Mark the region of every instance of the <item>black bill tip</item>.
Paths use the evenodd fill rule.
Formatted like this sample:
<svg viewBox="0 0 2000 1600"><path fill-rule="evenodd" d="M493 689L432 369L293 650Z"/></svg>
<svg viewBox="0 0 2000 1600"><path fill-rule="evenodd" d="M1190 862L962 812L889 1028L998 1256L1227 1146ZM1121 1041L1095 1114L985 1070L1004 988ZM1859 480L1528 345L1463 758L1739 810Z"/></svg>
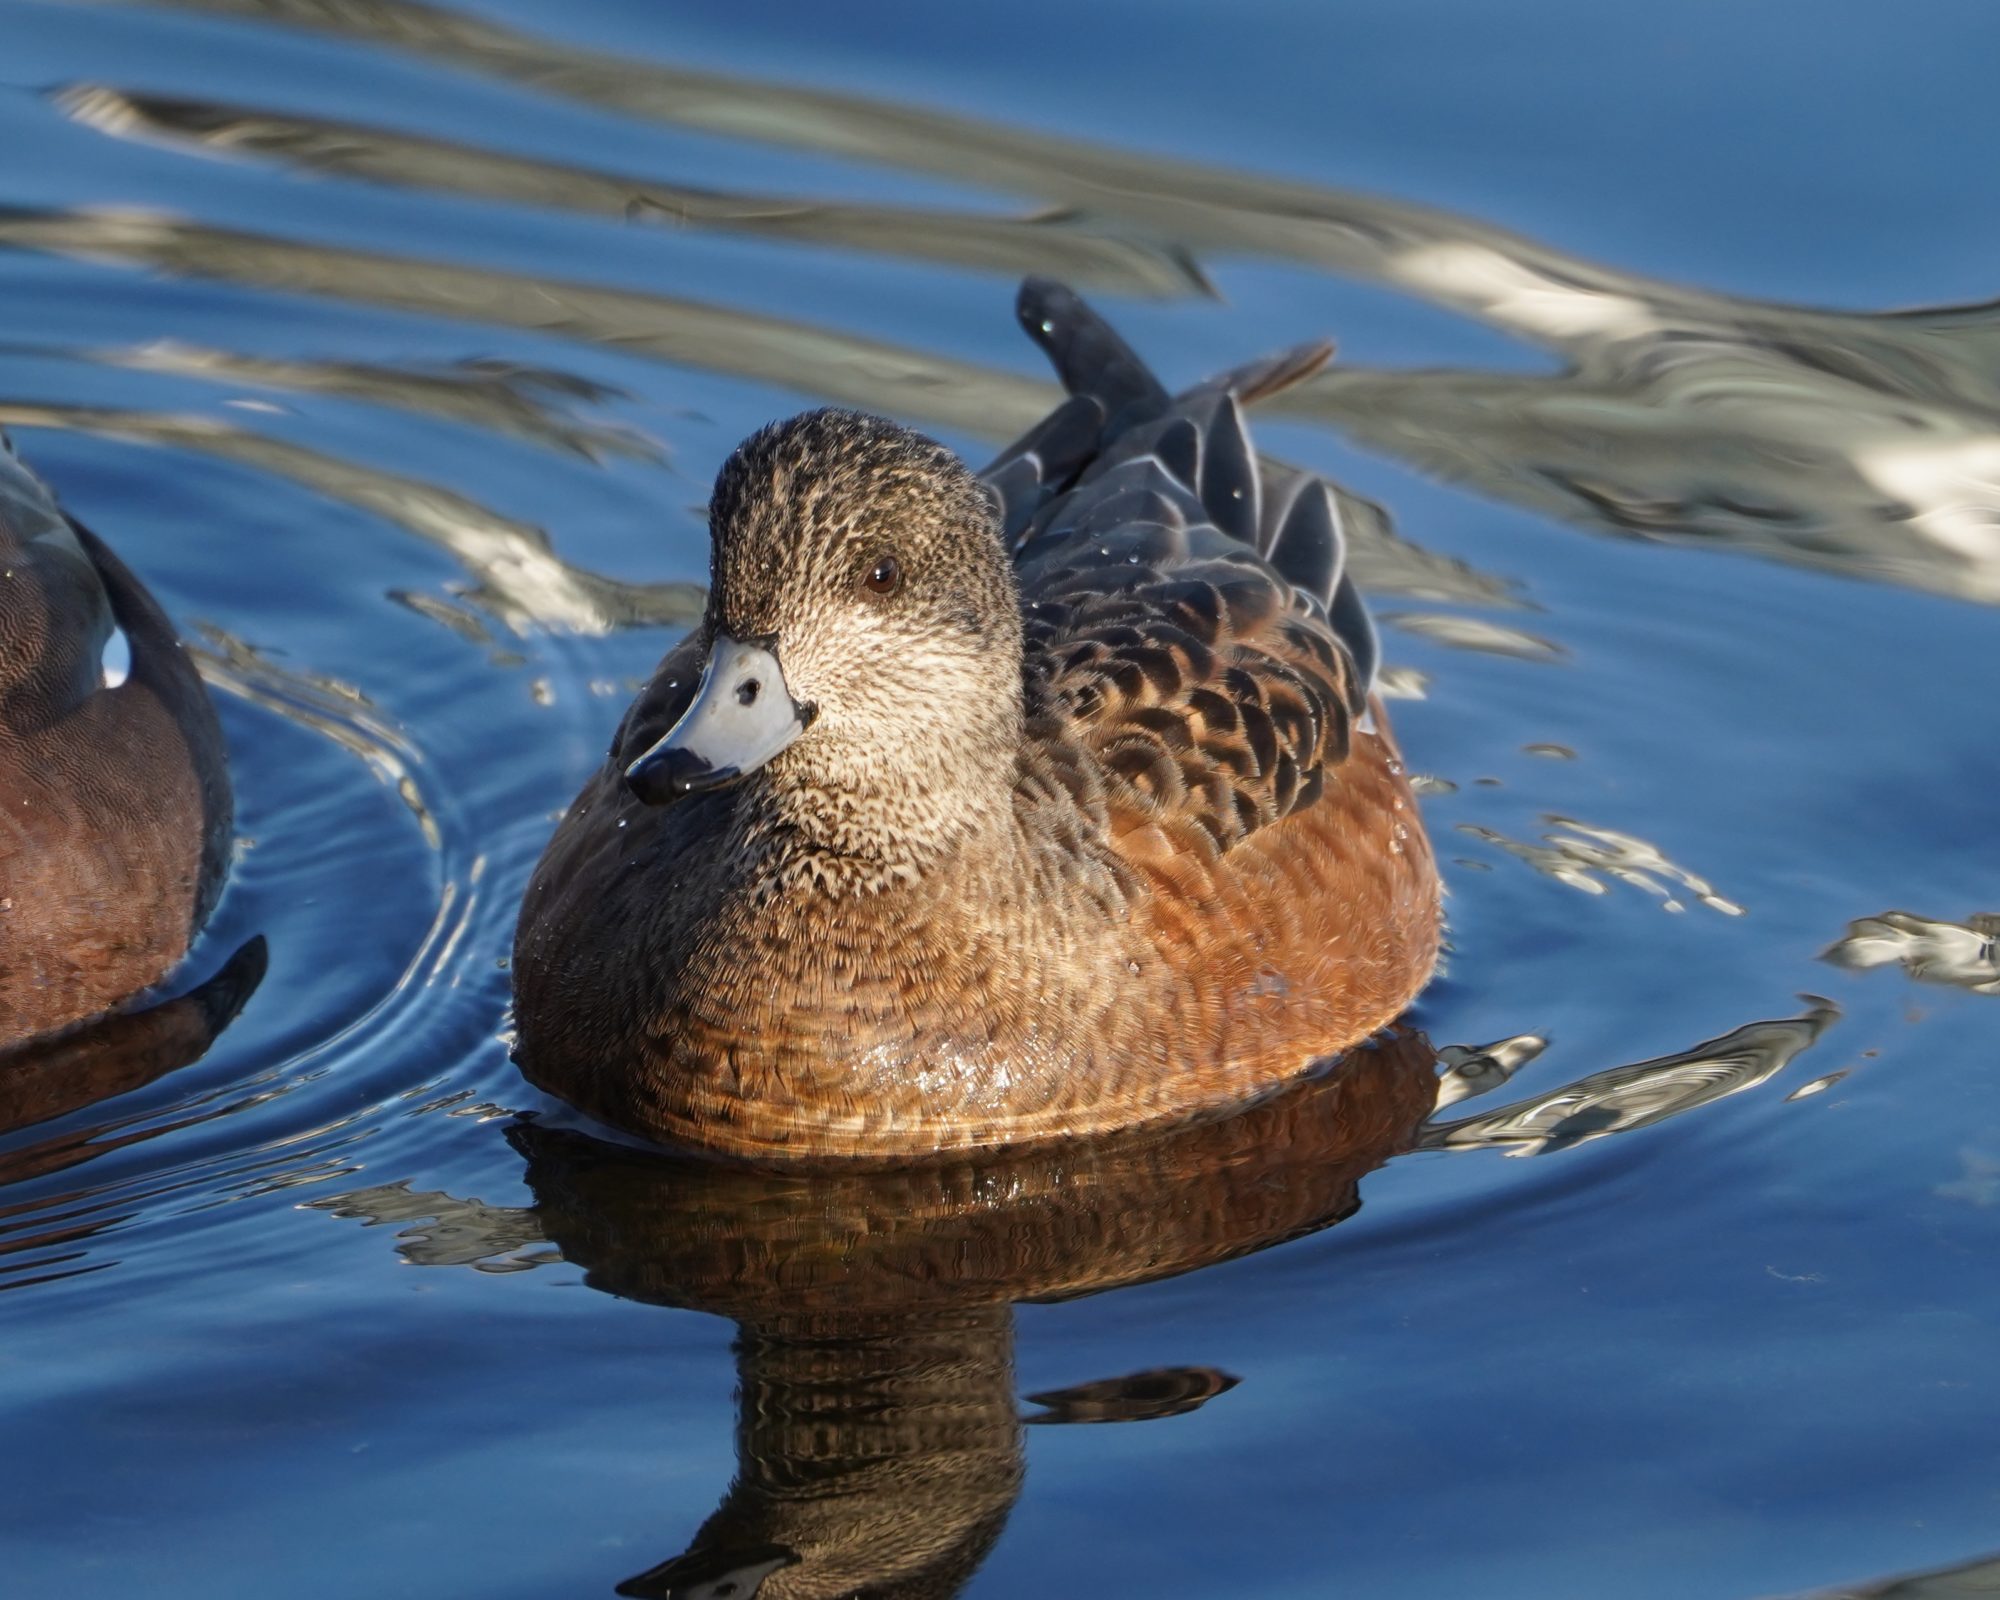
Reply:
<svg viewBox="0 0 2000 1600"><path fill-rule="evenodd" d="M687 748L656 747L632 763L624 774L627 787L642 802L650 806L662 806L680 798L722 787L741 776L741 770L733 766L716 766Z"/></svg>

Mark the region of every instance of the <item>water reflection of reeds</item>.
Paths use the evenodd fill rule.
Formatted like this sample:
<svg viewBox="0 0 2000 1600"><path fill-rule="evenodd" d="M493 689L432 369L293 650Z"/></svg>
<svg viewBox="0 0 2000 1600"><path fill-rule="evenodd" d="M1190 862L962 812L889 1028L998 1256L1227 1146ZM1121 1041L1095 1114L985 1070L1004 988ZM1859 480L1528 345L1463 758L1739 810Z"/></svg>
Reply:
<svg viewBox="0 0 2000 1600"><path fill-rule="evenodd" d="M663 296L290 242L139 213L0 213L0 243L141 264L174 273L478 320L615 346L621 351L760 379L858 406L994 438L1022 431L1047 411L1052 391L1037 382L875 341L813 330L778 319ZM263 468L358 505L454 551L481 580L480 600L504 620L590 633L636 623L689 622L699 612L699 593L687 585L622 583L582 572L552 556L546 535L447 489L368 468L215 418L19 404L0 407L0 425L66 427L200 450ZM1464 604L1519 606L1511 583L1399 538L1381 507L1340 490L1354 571L1373 593ZM181 375L259 375L263 381L369 398L520 432L532 392L517 380L502 390L507 404L473 403L434 373L418 372L406 386L385 368L367 369L365 392L352 367L210 358L171 364ZM544 419L535 428L552 442L605 448L602 440ZM163 364L155 346L153 356L116 352L116 365Z"/></svg>
<svg viewBox="0 0 2000 1600"><path fill-rule="evenodd" d="M737 193L519 157L377 127L81 85L63 91L59 102L75 119L119 136L156 139L213 154L261 158L316 173L670 227L709 230L805 246L855 250L1012 276L1033 272L1056 274L1081 287L1135 295L1214 294L1189 252L1141 237L1118 237L1070 211L1053 210L1017 217Z"/></svg>
<svg viewBox="0 0 2000 1600"><path fill-rule="evenodd" d="M1991 305L1881 315L1822 311L1735 298L1619 272L1444 210L1141 154L917 106L611 56L409 0L143 0L171 8L311 29L648 122L929 176L1057 210L1029 219L858 208L825 196L773 203L644 175L587 174L388 130L82 87L65 104L96 126L405 186L618 215L651 209L796 245L856 247L1009 273L1027 265L1146 293L1203 292L1205 266L1228 259L1279 262L1388 286L1479 320L1562 360L1549 375L1335 368L1280 403L1425 470L1603 534L1709 542L1821 569L2000 604L2000 313ZM535 310L504 281L426 262L424 289L401 298L409 264L242 237L148 238L136 218L14 218L4 236L19 246L121 254L167 268L529 326L772 381L967 432L1009 432L1032 420L1044 397L1038 386L801 324L563 283Z"/></svg>
<svg viewBox="0 0 2000 1600"><path fill-rule="evenodd" d="M227 421L204 416L88 407L0 403L0 427L57 428L200 453L265 470L313 491L352 504L451 552L475 579L465 598L510 627L542 626L580 633L603 633L619 626L689 624L700 614L703 591L697 584L618 581L580 568L557 557L544 530L499 514L468 496L428 482L372 468Z"/></svg>
<svg viewBox="0 0 2000 1600"><path fill-rule="evenodd" d="M1893 910L1851 922L1843 936L1821 954L1823 960L1854 971L1894 964L1916 981L1955 986L1977 994L2000 995L2000 914L1976 913L1961 924L1900 910Z"/></svg>
<svg viewBox="0 0 2000 1600"><path fill-rule="evenodd" d="M1829 1002L1815 1001L1805 1013L1794 1017L1751 1022L1728 1033L1667 1056L1610 1068L1522 1101L1427 1128L1422 1142L1428 1148L1502 1147L1515 1156L1543 1154L1642 1128L1765 1083L1815 1042L1840 1013Z"/></svg>

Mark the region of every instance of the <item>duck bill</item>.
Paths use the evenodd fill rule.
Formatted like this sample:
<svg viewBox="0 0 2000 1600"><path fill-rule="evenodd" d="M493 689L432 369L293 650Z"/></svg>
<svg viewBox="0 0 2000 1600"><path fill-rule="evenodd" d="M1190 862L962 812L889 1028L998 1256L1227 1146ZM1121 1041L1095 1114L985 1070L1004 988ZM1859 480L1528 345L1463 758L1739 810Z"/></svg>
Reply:
<svg viewBox="0 0 2000 1600"><path fill-rule="evenodd" d="M799 737L811 720L809 709L799 706L790 692L773 650L717 632L692 704L668 733L627 767L624 778L635 795L648 805L661 805L680 797L725 786L767 764Z"/></svg>

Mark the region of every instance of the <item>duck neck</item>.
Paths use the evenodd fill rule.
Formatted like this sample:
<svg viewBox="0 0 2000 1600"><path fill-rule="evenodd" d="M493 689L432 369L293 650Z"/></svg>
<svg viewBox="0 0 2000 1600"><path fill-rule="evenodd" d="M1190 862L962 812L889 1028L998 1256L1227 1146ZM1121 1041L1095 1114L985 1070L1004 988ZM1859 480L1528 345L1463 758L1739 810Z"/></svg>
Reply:
<svg viewBox="0 0 2000 1600"><path fill-rule="evenodd" d="M762 803L751 808L762 854L788 886L808 883L833 894L875 894L971 872L976 877L1006 872L1021 854L1013 794L1021 730L1020 703L998 705L973 725L922 736L816 741L768 774Z"/></svg>

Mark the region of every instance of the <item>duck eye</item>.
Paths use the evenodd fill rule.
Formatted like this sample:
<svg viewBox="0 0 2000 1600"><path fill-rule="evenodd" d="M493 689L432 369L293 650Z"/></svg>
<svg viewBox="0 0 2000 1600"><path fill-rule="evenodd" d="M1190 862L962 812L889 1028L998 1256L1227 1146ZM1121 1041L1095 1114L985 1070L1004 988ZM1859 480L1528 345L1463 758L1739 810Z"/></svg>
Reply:
<svg viewBox="0 0 2000 1600"><path fill-rule="evenodd" d="M902 577L900 565L893 555L881 558L863 578L863 587L872 594L883 596L894 594L901 587Z"/></svg>

